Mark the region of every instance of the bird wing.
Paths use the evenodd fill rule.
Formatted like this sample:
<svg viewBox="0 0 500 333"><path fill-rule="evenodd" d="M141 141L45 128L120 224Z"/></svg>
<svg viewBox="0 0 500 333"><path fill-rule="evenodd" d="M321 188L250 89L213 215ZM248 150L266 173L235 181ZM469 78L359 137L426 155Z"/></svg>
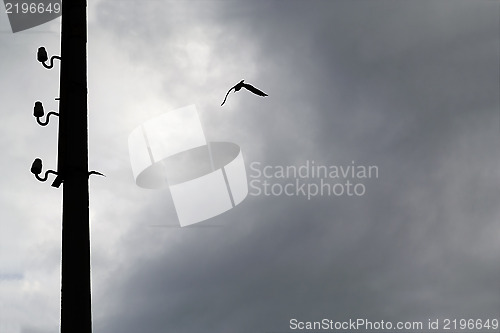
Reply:
<svg viewBox="0 0 500 333"><path fill-rule="evenodd" d="M226 101L227 97L231 91L231 90L235 89L236 86L234 86L230 89L229 90L226 95L223 102L222 101L221 107Z"/></svg>
<svg viewBox="0 0 500 333"><path fill-rule="evenodd" d="M268 96L267 94L260 90L249 84L243 83L243 85L242 86L253 93L260 96Z"/></svg>

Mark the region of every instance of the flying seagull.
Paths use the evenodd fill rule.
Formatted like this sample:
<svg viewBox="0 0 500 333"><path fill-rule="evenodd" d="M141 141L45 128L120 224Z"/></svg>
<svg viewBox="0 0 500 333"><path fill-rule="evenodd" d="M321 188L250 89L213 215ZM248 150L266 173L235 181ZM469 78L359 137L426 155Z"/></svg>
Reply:
<svg viewBox="0 0 500 333"><path fill-rule="evenodd" d="M243 80L241 80L241 81L230 89L227 93L225 97L223 103L222 101L221 107L226 101L227 97L231 91L232 90L234 89L234 93L242 89L240 88L244 88L257 95L265 97L265 96L269 96L267 94L251 85L243 82L245 81Z"/></svg>

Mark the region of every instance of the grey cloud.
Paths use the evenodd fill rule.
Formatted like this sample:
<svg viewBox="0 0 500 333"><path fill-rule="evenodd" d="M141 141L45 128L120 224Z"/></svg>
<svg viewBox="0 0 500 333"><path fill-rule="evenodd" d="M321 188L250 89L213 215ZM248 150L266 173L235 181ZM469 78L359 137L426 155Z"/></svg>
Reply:
<svg viewBox="0 0 500 333"><path fill-rule="evenodd" d="M231 72L214 59L223 73L240 80L238 73L249 73L271 95L264 101L236 94L222 114L214 112L206 130L229 136L241 145L248 161L257 160L273 164L300 163L309 158L325 163L344 164L352 160L380 165L380 178L372 181L364 198L317 198L311 202L300 198L249 198L240 206L217 219L225 228L178 230L164 229L164 240L176 242L140 261L131 261L132 269L126 269L106 295L114 298L107 303L114 315L101 317L95 326L110 331L151 331L158 330L232 332L288 330L288 319L318 320L325 316L340 320L361 317L377 320L425 320L432 317L493 315L497 306L495 277L500 272L493 266L497 256L486 255L495 248L495 236L484 231L493 229L499 213L492 199L498 196L498 181L490 176L498 163L493 154L498 126L498 37L494 3L408 2L271 2L215 4L211 13L197 23L201 28L213 24L225 34L211 36L213 57L230 61ZM165 218L145 215L126 236L140 250L142 238L132 234L153 232L142 230L145 220L163 222ZM149 43L170 41L151 31ZM211 98L200 98L200 106L210 108ZM165 87L172 87L177 81L166 78ZM204 2L192 12L212 6ZM245 50L247 63L238 58ZM174 28L169 37L183 32ZM223 87L220 75L215 85Z"/></svg>
<svg viewBox="0 0 500 333"><path fill-rule="evenodd" d="M498 303L498 194L498 66L498 3L487 1L256 1L122 2L100 1L89 27L89 47L103 47L103 54L93 49L90 72L96 92L91 92L91 132L92 162L108 170L106 181L92 179L93 276L94 330L113 332L251 332L288 331L288 319L306 320L364 318L375 320L422 320L450 316L484 317L497 315ZM367 195L357 198L248 197L240 206L196 228L176 228L176 214L167 190L147 192L134 186L128 161L126 142L129 131L149 117L192 102L198 105L208 138L239 143L248 166L253 160L274 165L301 164L307 159L326 164L372 163L380 167L380 178L366 181ZM223 108L218 107L228 88L243 78L270 94L264 99L241 93L234 95ZM133 109L163 105L165 109Z"/></svg>

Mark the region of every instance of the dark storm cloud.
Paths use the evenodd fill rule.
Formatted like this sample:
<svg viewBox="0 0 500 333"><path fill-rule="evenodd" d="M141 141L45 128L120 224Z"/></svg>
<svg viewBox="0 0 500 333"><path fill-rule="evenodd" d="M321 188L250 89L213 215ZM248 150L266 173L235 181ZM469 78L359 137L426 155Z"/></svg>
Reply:
<svg viewBox="0 0 500 333"><path fill-rule="evenodd" d="M171 43L183 42L182 33L190 27L200 30L189 37L206 37L210 42L213 70L206 81L208 98L198 98L203 107L220 101L210 95L220 88L221 94L243 77L271 95L263 100L240 93L232 96L222 112L214 112L207 131L222 133L241 145L248 166L254 160L272 164L300 164L309 159L328 164L348 164L352 161L380 166L380 178L369 180L366 196L331 198L249 197L234 210L205 223L223 225L219 228L150 228L150 224L174 223L176 215L165 191L130 218L136 222L117 244L122 247L120 263L98 296L94 295L95 329L110 332L246 332L287 331L289 318L304 320L367 318L374 320L424 320L451 316L484 317L496 315L498 307L498 242L498 155L498 78L499 36L498 3L486 1L332 1L174 2L173 11L154 1L143 2L133 17L131 8L104 1L97 15L103 27L132 59L146 61L138 66L165 66L165 94L189 97L189 90L201 83L177 76L189 70L180 68L181 61L159 56L158 50L171 50ZM181 81L189 88L174 88Z"/></svg>

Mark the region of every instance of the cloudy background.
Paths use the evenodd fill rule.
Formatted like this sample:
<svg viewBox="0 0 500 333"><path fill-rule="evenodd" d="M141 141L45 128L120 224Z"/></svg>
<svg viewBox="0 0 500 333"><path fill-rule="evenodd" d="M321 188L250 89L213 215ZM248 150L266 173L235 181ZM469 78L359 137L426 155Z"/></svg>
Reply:
<svg viewBox="0 0 500 333"><path fill-rule="evenodd" d="M500 318L499 106L500 3L496 1L429 0L287 1L117 1L88 1L89 37L88 47L90 168L105 173L107 178L91 177L92 287L94 331L111 333L148 332L266 332L289 331L289 320L358 319L397 321L455 318ZM0 13L1 184L0 195L0 333L57 333L60 313L61 191L36 181L28 170L35 156L43 159L45 168L56 167L57 120L42 129L32 117L33 102L41 99L47 111L57 108L58 70L46 71L36 60L36 49L43 44L50 54L59 54L60 20L12 35L6 13ZM180 229L169 190L144 190L135 185L129 161L127 143L129 132L149 118L189 104L196 104L208 139L239 143L247 166L256 161L266 165L301 165L308 160L327 165L378 165L380 177L364 181L366 193L363 197L249 197L237 208L194 227ZM230 96L226 105L219 107L226 90L243 78L269 94L265 99L241 92Z"/></svg>

